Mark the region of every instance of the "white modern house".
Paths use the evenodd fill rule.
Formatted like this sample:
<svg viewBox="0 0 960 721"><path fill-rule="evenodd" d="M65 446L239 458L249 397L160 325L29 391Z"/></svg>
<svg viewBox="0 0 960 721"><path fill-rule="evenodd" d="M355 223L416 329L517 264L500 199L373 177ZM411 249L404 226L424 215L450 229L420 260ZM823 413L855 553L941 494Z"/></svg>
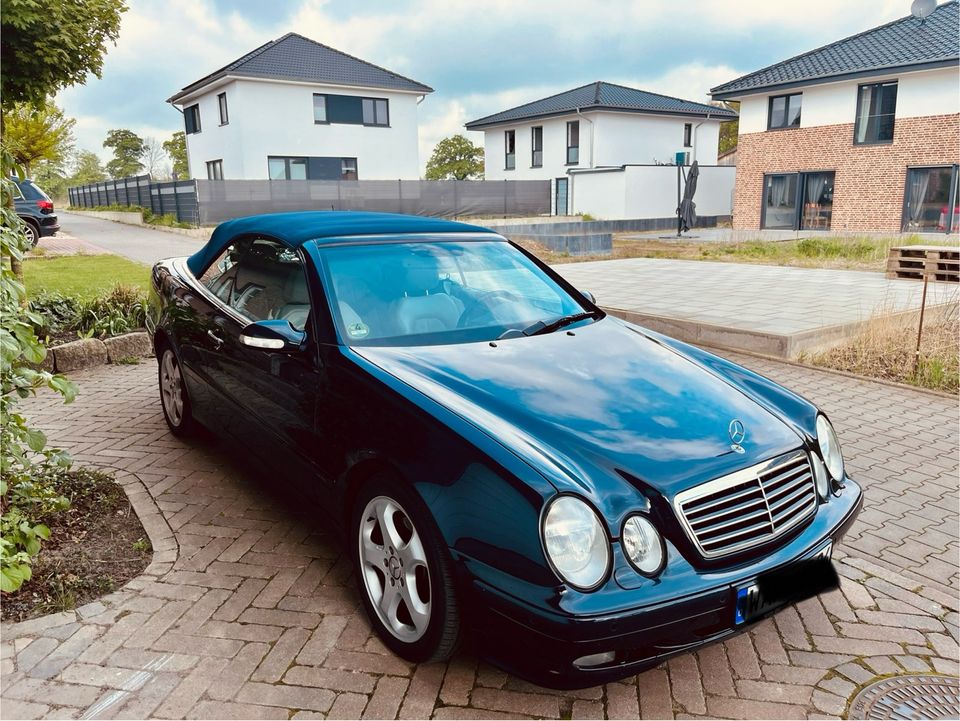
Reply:
<svg viewBox="0 0 960 721"><path fill-rule="evenodd" d="M717 164L720 123L736 118L736 113L729 109L657 94L600 81L484 117L467 123L466 129L484 132L486 180L548 180L552 182L555 214L561 215L571 212L594 212L577 206L570 176L582 170L617 169L632 166L690 165L695 159L703 167ZM619 214L635 215L624 208Z"/></svg>
<svg viewBox="0 0 960 721"><path fill-rule="evenodd" d="M167 101L183 112L191 179L318 179L322 180L395 179L418 179L420 170L418 154L418 105L433 88L329 47L293 32L258 48L182 89Z"/></svg>

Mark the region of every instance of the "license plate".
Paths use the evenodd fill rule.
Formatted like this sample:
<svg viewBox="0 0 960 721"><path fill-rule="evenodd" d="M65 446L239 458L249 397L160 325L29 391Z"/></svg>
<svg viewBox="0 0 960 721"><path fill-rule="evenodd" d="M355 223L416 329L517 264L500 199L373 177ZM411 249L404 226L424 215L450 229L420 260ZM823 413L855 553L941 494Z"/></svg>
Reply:
<svg viewBox="0 0 960 721"><path fill-rule="evenodd" d="M838 579L831 563L832 541L811 557L795 563L785 568L761 575L753 582L737 588L734 623L740 625L759 619L774 610L786 604L807 598L829 589L838 587Z"/></svg>

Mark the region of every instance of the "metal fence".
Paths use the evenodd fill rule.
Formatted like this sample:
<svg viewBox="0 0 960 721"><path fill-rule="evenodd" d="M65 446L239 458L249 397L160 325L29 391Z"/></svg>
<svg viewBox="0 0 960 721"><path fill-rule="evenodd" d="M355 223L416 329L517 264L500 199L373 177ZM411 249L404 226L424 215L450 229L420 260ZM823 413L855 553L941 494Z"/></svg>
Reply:
<svg viewBox="0 0 960 721"><path fill-rule="evenodd" d="M200 220L202 224L217 223L231 218L262 213L301 210L364 210L432 216L486 215L493 216L524 216L550 213L550 181L441 181L397 180L325 181L305 180L276 181L266 180L233 180L213 181L197 180Z"/></svg>
<svg viewBox="0 0 960 721"><path fill-rule="evenodd" d="M181 181L158 182L151 179L150 175L142 175L110 180L69 188L68 193L71 206L78 207L91 207L116 205L149 209L156 215L174 215L178 221L199 224L200 216L197 199L196 181L191 180Z"/></svg>
<svg viewBox="0 0 960 721"><path fill-rule="evenodd" d="M323 181L301 180L198 180L155 182L147 175L143 175L73 187L68 190L71 206L78 207L119 205L149 208L155 215L174 214L178 220L195 224L215 224L232 218L263 213L303 210L364 210L432 216L484 215L489 216L530 216L550 213L550 181L434 181L400 180Z"/></svg>

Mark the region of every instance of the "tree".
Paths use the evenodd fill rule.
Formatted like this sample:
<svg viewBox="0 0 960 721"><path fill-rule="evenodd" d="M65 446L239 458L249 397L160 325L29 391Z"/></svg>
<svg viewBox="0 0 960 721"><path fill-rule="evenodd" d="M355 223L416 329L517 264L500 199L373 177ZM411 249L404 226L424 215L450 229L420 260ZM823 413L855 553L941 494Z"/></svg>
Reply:
<svg viewBox="0 0 960 721"><path fill-rule="evenodd" d="M115 129L109 131L106 139L103 143L104 148L113 149L113 158L106 165L106 169L112 178L121 178L138 174L145 168L142 160L146 151L146 146L144 140L128 129Z"/></svg>
<svg viewBox="0 0 960 721"><path fill-rule="evenodd" d="M738 144L738 138L739 118L733 120L721 123L720 129L718 153L721 154L725 153L736 148ZM724 103L722 106L739 112L740 102L732 101L734 102Z"/></svg>
<svg viewBox="0 0 960 721"><path fill-rule="evenodd" d="M484 153L483 148L476 146L467 138L460 133L441 140L436 146L427 164L425 176L428 180L456 179L454 180L482 179L484 167Z"/></svg>
<svg viewBox="0 0 960 721"><path fill-rule="evenodd" d="M120 16L127 8L125 0L5 0L0 25L0 43L3 61L0 71L0 91L4 106L16 102L27 102L40 107L47 97L68 86L84 83L88 72L100 78L107 41L116 42L120 28Z"/></svg>
<svg viewBox="0 0 960 721"><path fill-rule="evenodd" d="M108 177L99 157L96 153L89 151L78 151L74 157L73 164L73 172L68 181L70 186L84 185L104 180Z"/></svg>
<svg viewBox="0 0 960 721"><path fill-rule="evenodd" d="M180 179L187 179L190 177L185 135L185 131L178 131L173 134L170 140L163 142L162 146L170 158L173 164L172 169L175 178Z"/></svg>
<svg viewBox="0 0 960 721"><path fill-rule="evenodd" d="M31 175L37 162L45 161L51 171L61 171L73 144L72 130L76 120L66 117L60 109L50 102L46 102L39 107L24 103L14 104L6 114L4 130L6 143L16 163L23 167L25 174Z"/></svg>
<svg viewBox="0 0 960 721"><path fill-rule="evenodd" d="M170 167L166 162L167 158L167 154L162 146L161 142L151 137L144 140L144 149L143 162L147 173L156 179L169 179L170 173Z"/></svg>

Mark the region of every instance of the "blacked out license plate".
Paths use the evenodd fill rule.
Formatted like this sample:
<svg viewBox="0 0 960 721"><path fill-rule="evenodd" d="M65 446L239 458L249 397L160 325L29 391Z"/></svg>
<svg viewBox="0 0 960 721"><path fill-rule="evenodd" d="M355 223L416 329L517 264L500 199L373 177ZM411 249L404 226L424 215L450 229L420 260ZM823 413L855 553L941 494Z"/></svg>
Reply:
<svg viewBox="0 0 960 721"><path fill-rule="evenodd" d="M735 625L742 625L759 619L776 609L791 602L797 602L838 586L838 577L830 559L833 544L828 544L813 557L796 562L784 568L762 574L753 582L736 588Z"/></svg>

